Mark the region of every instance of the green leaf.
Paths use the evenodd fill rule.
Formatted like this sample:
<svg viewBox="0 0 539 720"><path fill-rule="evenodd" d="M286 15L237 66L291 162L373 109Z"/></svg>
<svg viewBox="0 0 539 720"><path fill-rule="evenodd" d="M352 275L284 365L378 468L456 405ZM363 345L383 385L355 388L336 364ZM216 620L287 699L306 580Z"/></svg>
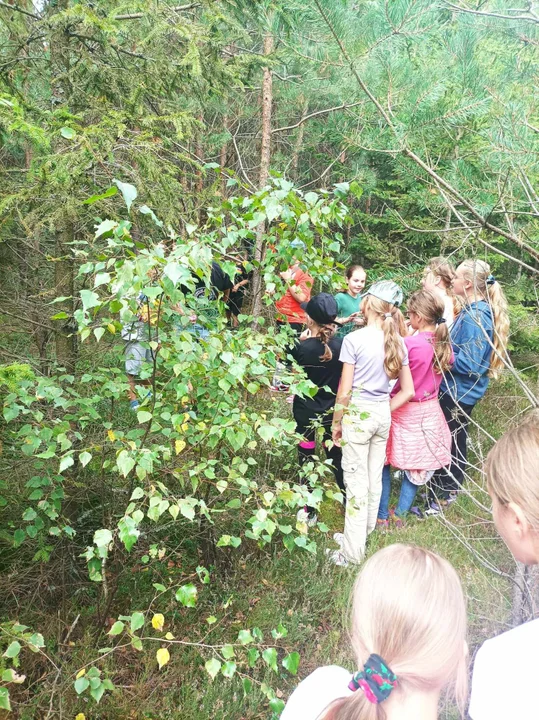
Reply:
<svg viewBox="0 0 539 720"><path fill-rule="evenodd" d="M275 648L267 648L262 654L263 659L269 667L277 673L278 669L277 668L277 652Z"/></svg>
<svg viewBox="0 0 539 720"><path fill-rule="evenodd" d="M76 679L74 684L74 688L78 695L82 694L89 686L90 682L86 676L81 677Z"/></svg>
<svg viewBox="0 0 539 720"><path fill-rule="evenodd" d="M80 291L80 295L84 311L100 305L99 296L94 292L86 289Z"/></svg>
<svg viewBox="0 0 539 720"><path fill-rule="evenodd" d="M235 656L234 646L227 644L222 647L221 652L222 656L227 660L228 660Z"/></svg>
<svg viewBox="0 0 539 720"><path fill-rule="evenodd" d="M272 425L263 425L257 429L258 434L267 442L273 439L277 435L279 434L279 429Z"/></svg>
<svg viewBox="0 0 539 720"><path fill-rule="evenodd" d="M95 226L96 227L95 236L96 238L107 235L111 234L114 229L118 226L118 222L108 219L110 220L103 220L100 224Z"/></svg>
<svg viewBox="0 0 539 720"><path fill-rule="evenodd" d="M214 658L212 658L205 663L205 668L208 673L213 680L219 672L222 666L221 662Z"/></svg>
<svg viewBox="0 0 539 720"><path fill-rule="evenodd" d="M149 411L141 410L137 412L137 416L138 422L142 424L143 423L150 421L152 419L152 415Z"/></svg>
<svg viewBox="0 0 539 720"><path fill-rule="evenodd" d="M21 646L19 642L15 640L16 641L12 641L4 653L4 657L10 658L14 658L18 656L21 650Z"/></svg>
<svg viewBox="0 0 539 720"><path fill-rule="evenodd" d="M240 630L238 634L238 642L243 645L251 644L254 640L250 630Z"/></svg>
<svg viewBox="0 0 539 720"><path fill-rule="evenodd" d="M228 678L232 678L236 671L237 667L236 663L232 661L229 661L224 663L221 671L223 676Z"/></svg>
<svg viewBox="0 0 539 720"><path fill-rule="evenodd" d="M30 507L26 509L23 515L22 519L27 522L32 522L37 516L37 514L34 509Z"/></svg>
<svg viewBox="0 0 539 720"><path fill-rule="evenodd" d="M26 535L25 531L22 529L17 529L14 533L14 543L16 547L23 543L25 541Z"/></svg>
<svg viewBox="0 0 539 720"><path fill-rule="evenodd" d="M98 547L107 547L112 541L113 537L111 531L107 529L99 529L94 532L93 540L94 544Z"/></svg>
<svg viewBox="0 0 539 720"><path fill-rule="evenodd" d="M111 277L109 273L105 272L101 272L96 274L94 281L94 287L97 287L110 283L111 279Z"/></svg>
<svg viewBox="0 0 539 720"><path fill-rule="evenodd" d="M131 621L130 626L132 633L139 629L143 626L145 621L144 616L142 612L134 612L131 617Z"/></svg>
<svg viewBox="0 0 539 720"><path fill-rule="evenodd" d="M141 205L143 206L139 207L139 211L141 214L150 215L153 221L157 227L163 227L163 223L162 221L158 219L153 210L146 205Z"/></svg>
<svg viewBox="0 0 539 720"><path fill-rule="evenodd" d="M90 690L90 694L94 700L98 703L99 703L105 691L104 683L100 682L99 683L99 684L94 687Z"/></svg>
<svg viewBox="0 0 539 720"><path fill-rule="evenodd" d="M181 603L184 607L195 607L197 599L197 589L194 584L190 583L179 588L176 592L175 596L177 601Z"/></svg>
<svg viewBox="0 0 539 720"><path fill-rule="evenodd" d="M62 137L66 139L70 139L70 140L74 138L76 134L74 130L71 128L65 126L61 128L60 132Z"/></svg>
<svg viewBox="0 0 539 720"><path fill-rule="evenodd" d="M83 451L83 452L79 454L79 461L83 467L84 467L88 464L92 457L92 456L89 452L85 451Z"/></svg>
<svg viewBox="0 0 539 720"><path fill-rule="evenodd" d="M131 471L135 465L135 461L129 454L126 450L122 450L119 454L116 461L118 468L123 476L126 477Z"/></svg>
<svg viewBox="0 0 539 720"><path fill-rule="evenodd" d="M142 487L136 487L133 491L133 492L130 498L131 501L141 499L144 495L144 491Z"/></svg>
<svg viewBox="0 0 539 720"><path fill-rule="evenodd" d="M3 686L0 690L0 709L5 710L10 712L11 708L8 689Z"/></svg>
<svg viewBox="0 0 539 720"><path fill-rule="evenodd" d="M300 655L296 652L292 652L284 658L282 662L282 666L289 672L293 675L296 675L299 666L300 660Z"/></svg>
<svg viewBox="0 0 539 720"><path fill-rule="evenodd" d="M138 193L135 186L128 183L124 183L114 178L113 181L116 185L122 194L127 207L129 213L133 201L137 198Z"/></svg>
<svg viewBox="0 0 539 720"><path fill-rule="evenodd" d="M121 621L116 621L112 626L108 634L112 636L118 635L122 633L125 627L125 624Z"/></svg>
<svg viewBox="0 0 539 720"><path fill-rule="evenodd" d="M243 684L244 695L246 695L250 693L252 689L252 681L248 678L246 676L243 680L242 684Z"/></svg>
<svg viewBox="0 0 539 720"><path fill-rule="evenodd" d="M65 470L74 465L74 459L72 454L70 454L65 456L60 460L59 471L60 474Z"/></svg>
<svg viewBox="0 0 539 720"><path fill-rule="evenodd" d="M108 189L108 190L101 194L92 195L92 196L83 201L83 204L88 205L92 204L99 201L116 195L118 191L117 187L113 186Z"/></svg>
<svg viewBox="0 0 539 720"><path fill-rule="evenodd" d="M285 706L285 702L281 699L274 697L276 698L272 698L269 702L269 706L272 711L273 712L279 715L283 710Z"/></svg>

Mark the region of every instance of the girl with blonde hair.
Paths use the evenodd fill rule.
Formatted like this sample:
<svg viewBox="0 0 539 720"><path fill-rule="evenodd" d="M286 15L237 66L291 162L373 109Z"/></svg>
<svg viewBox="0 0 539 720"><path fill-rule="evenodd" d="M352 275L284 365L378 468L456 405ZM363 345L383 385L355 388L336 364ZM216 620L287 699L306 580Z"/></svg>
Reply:
<svg viewBox="0 0 539 720"><path fill-rule="evenodd" d="M403 297L401 288L392 281L381 281L372 285L364 296L361 305L361 311L366 321L366 327L351 333L344 338L340 355L343 370L333 418L333 441L338 445L344 440L342 465L346 492L346 508L344 534L336 533L334 537L340 549L330 553L330 560L339 566L362 562L367 535L375 529L382 486L382 474L392 413L414 396L413 384L408 364L408 353L398 329L404 325L402 315L398 309ZM399 378L400 389L390 401L390 381Z"/></svg>
<svg viewBox="0 0 539 720"><path fill-rule="evenodd" d="M353 590L352 626L351 641L358 670L352 674L339 666L328 666L317 669L302 682L291 696L280 720L411 720L435 720L438 716L439 700L444 689L453 693L462 716L467 693L467 620L465 599L459 578L452 566L438 555L425 549L409 545L393 544L372 555L360 572Z"/></svg>
<svg viewBox="0 0 539 720"><path fill-rule="evenodd" d="M433 292L440 297L444 304L444 308L443 317L450 328L460 310L460 305L452 290L452 283L455 276L455 270L453 264L446 258L440 256L431 259L423 272L422 285L423 289Z"/></svg>
<svg viewBox="0 0 539 720"><path fill-rule="evenodd" d="M487 488L492 500L493 517L496 528L516 560L527 565L539 565L539 484L537 471L539 455L539 412L536 410L529 414L522 424L506 433L493 447L487 457L485 468L487 480ZM474 720L498 720L536 718L538 714L535 688L531 685L539 675L539 619L535 619L485 642L476 655L473 674L471 702L468 715ZM512 668L516 668L521 684L517 687L514 683L500 682L500 673Z"/></svg>
<svg viewBox="0 0 539 720"><path fill-rule="evenodd" d="M466 464L468 425L474 407L486 392L491 377L497 377L506 357L509 326L507 303L502 288L491 273L490 265L480 260L466 260L458 266L453 283L453 291L463 300L464 305L451 330L451 340L455 358L452 370L445 376L440 389L440 403L452 434L452 460L449 468L436 471L431 481L430 506L426 513L430 515L439 513L441 506L454 499L463 482Z"/></svg>
<svg viewBox="0 0 539 720"><path fill-rule="evenodd" d="M405 516L410 510L419 486L425 484L432 476L435 470L450 464L451 434L437 398L443 375L451 366L453 355L446 321L443 316L444 304L440 296L429 291L421 290L410 296L407 306L409 319L415 334L403 339L408 351L409 362L415 393L411 401L392 413L391 426L387 449L387 460L382 477L382 495L378 513L377 528L384 530L388 528L390 515L397 528L402 527ZM403 470L400 497L395 511L390 513L389 506L391 479L389 464ZM391 394L397 394L401 387L398 382Z"/></svg>

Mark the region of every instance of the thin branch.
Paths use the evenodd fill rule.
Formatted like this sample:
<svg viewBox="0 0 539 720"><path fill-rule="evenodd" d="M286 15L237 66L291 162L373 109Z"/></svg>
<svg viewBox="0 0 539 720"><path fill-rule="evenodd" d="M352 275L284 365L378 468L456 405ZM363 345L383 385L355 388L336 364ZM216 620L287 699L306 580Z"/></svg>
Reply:
<svg viewBox="0 0 539 720"><path fill-rule="evenodd" d="M148 13L138 12L137 13L125 14L117 15L113 18L118 21L138 19L144 17ZM189 4L172 7L169 9L174 12L180 12L189 10L197 7L201 4L197 3L189 3Z"/></svg>
<svg viewBox="0 0 539 720"><path fill-rule="evenodd" d="M42 18L40 16L30 12L16 5L12 5L4 1L0 0L0 7L4 7L10 10L15 11L37 20L41 20Z"/></svg>
<svg viewBox="0 0 539 720"><path fill-rule="evenodd" d="M524 21L531 22L535 24L539 24L539 19L532 15L507 15L465 8L459 5L456 5L446 1L442 6L449 7L458 12L494 18L508 20Z"/></svg>
<svg viewBox="0 0 539 720"><path fill-rule="evenodd" d="M359 101L354 103L348 104L344 103L338 106L322 110L316 111L307 115L303 117L296 123L292 125L276 128L272 130L272 134L285 131L294 129L298 127L311 118L341 110L351 108L363 104L364 101Z"/></svg>

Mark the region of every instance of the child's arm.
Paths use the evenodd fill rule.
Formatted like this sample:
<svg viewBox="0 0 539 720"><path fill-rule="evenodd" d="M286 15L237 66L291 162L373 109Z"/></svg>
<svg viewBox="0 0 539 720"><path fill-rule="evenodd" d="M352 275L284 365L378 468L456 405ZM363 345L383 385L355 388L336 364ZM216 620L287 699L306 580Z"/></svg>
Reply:
<svg viewBox="0 0 539 720"><path fill-rule="evenodd" d="M393 412L408 402L414 396L415 392L412 376L408 365L403 365L399 374L400 390L390 401L390 410Z"/></svg>
<svg viewBox="0 0 539 720"><path fill-rule="evenodd" d="M332 438L334 443L339 446L342 436L342 418L344 409L348 407L350 399L355 369L355 365L344 362L343 367L342 374L338 390L332 424Z"/></svg>

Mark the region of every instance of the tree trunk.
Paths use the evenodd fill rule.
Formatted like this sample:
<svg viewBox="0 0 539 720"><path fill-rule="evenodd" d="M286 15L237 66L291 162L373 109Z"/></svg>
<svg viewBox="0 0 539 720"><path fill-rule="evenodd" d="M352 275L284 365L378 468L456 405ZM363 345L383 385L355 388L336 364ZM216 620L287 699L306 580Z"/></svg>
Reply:
<svg viewBox="0 0 539 720"><path fill-rule="evenodd" d="M226 138L221 147L220 154L221 181L221 191L222 199L226 201L227 195L227 179L224 173L225 168L226 169L228 158L228 142ZM223 128L226 133L228 133L228 116L225 114L223 118Z"/></svg>
<svg viewBox="0 0 539 720"><path fill-rule="evenodd" d="M74 234L74 228L67 212L62 212L56 223L55 242L55 289L57 296L63 296L67 299L56 305L57 311L66 313L67 317L56 322L55 329L56 359L58 364L71 373L75 370L77 346L73 316L74 310L74 264L71 246ZM70 58L69 35L61 23L53 26L50 39L51 102L53 108L62 105L68 107L72 89L70 79ZM55 15L68 9L68 0L58 0L49 6L50 14Z"/></svg>
<svg viewBox="0 0 539 720"><path fill-rule="evenodd" d="M294 180L298 180L298 170L299 158L303 144L305 123L302 123L299 127L294 146L291 167L291 175ZM302 110L301 119L303 120L308 113L308 100L304 99L302 106Z"/></svg>
<svg viewBox="0 0 539 720"><path fill-rule="evenodd" d="M264 69L262 89L262 126L261 143L260 166L258 186L260 190L265 186L269 176L271 153L272 88L272 70L268 66ZM261 266L264 255L265 245L264 238L265 222L261 222L257 227L254 254L254 262L255 266L252 285L253 301L252 313L254 317L255 326L262 311L262 281ZM274 37L269 31L265 36L263 51L265 56L270 56L274 48Z"/></svg>

